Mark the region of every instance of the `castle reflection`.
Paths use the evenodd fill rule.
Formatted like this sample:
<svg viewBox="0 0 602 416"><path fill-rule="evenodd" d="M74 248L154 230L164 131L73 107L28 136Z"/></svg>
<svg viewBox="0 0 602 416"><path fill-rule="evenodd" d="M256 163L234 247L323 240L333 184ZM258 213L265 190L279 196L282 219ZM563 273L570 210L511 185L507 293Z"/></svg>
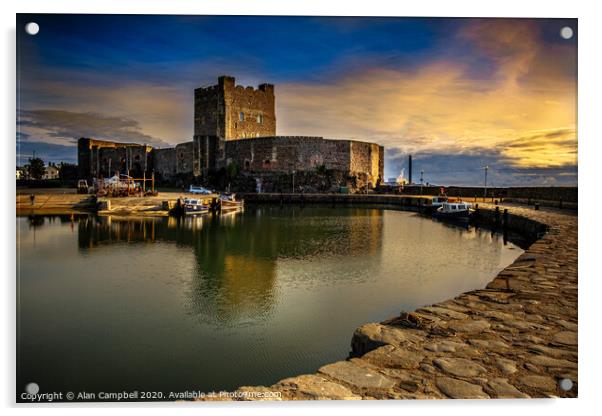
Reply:
<svg viewBox="0 0 602 416"><path fill-rule="evenodd" d="M382 240L383 216L382 210L361 208L343 210L344 214L340 216L332 216L332 208L313 207L307 211L300 207L268 207L248 207L245 212L218 216L207 215L188 218L148 218L80 217L77 221L79 250L91 254L108 246L137 244L172 243L181 248L190 247L193 251L196 262L194 274L188 292L191 311L201 318L224 323L270 314L274 305L279 261L289 259L308 261L337 256L379 256ZM178 258L166 258L165 262L178 261Z"/></svg>

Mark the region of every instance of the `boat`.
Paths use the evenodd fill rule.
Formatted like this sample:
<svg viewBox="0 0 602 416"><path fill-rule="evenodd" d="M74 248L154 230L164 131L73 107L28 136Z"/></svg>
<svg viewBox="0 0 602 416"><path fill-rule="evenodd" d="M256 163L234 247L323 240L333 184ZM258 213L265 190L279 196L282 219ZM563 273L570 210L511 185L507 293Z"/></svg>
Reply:
<svg viewBox="0 0 602 416"><path fill-rule="evenodd" d="M444 202L448 202L449 201L448 197L443 195L438 195L440 196L435 196L425 200L423 205L422 207L425 211L429 213L433 213L440 207L441 207Z"/></svg>
<svg viewBox="0 0 602 416"><path fill-rule="evenodd" d="M205 195L209 195L213 193L212 191L208 189L201 186L197 186L191 185L190 184L189 193L196 194Z"/></svg>
<svg viewBox="0 0 602 416"><path fill-rule="evenodd" d="M185 198L183 204L184 214L189 215L201 214L209 212L209 205L203 204L202 200L191 198Z"/></svg>
<svg viewBox="0 0 602 416"><path fill-rule="evenodd" d="M244 208L244 200L237 200L235 194L231 194L227 193L228 194L220 194L219 201L221 206L221 210L224 211L231 210L235 210Z"/></svg>
<svg viewBox="0 0 602 416"><path fill-rule="evenodd" d="M462 220L468 220L470 216L470 210L471 204L464 202L449 202L445 201L447 202L442 202L441 206L434 212L434 216L441 218L453 219Z"/></svg>

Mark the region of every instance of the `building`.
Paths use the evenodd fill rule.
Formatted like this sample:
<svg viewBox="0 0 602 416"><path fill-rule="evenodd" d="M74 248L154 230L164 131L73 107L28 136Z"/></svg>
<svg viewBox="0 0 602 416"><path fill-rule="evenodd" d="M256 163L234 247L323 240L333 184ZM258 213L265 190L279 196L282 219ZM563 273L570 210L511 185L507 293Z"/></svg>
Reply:
<svg viewBox="0 0 602 416"><path fill-rule="evenodd" d="M59 179L59 168L55 165L51 163L49 165L45 167L45 170L42 179L45 180Z"/></svg>
<svg viewBox="0 0 602 416"><path fill-rule="evenodd" d="M320 137L292 136L278 136L276 132L275 85L263 83L256 88L236 85L234 77L220 76L216 85L194 89L194 136L191 142L181 143L172 148L161 149L134 143L119 143L83 138L78 141L78 164L82 178L111 175L118 171L137 177L154 172L157 177L166 181L176 181L179 177L197 181L206 180L211 174L233 165L246 176L260 175L262 181L269 181L270 177L295 172L314 172L319 169L340 172L342 177L358 178L354 183L373 187L383 179L384 148L376 144L354 140L333 140Z"/></svg>

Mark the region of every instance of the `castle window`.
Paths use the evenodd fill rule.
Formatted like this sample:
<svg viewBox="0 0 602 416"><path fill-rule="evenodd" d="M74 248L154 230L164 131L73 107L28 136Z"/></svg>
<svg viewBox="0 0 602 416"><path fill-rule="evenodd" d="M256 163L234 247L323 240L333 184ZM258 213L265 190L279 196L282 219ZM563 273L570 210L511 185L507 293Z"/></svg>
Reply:
<svg viewBox="0 0 602 416"><path fill-rule="evenodd" d="M257 117L257 123L262 124L263 122L263 115L261 114L260 113Z"/></svg>
<svg viewBox="0 0 602 416"><path fill-rule="evenodd" d="M239 112L239 121L244 121L244 114L243 112Z"/></svg>

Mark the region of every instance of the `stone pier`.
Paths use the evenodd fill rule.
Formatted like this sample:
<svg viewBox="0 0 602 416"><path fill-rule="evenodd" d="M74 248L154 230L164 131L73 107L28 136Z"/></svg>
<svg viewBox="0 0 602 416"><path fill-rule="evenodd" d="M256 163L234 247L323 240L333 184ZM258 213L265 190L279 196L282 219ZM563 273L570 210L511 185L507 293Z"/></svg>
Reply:
<svg viewBox="0 0 602 416"><path fill-rule="evenodd" d="M483 289L464 293L455 298L394 317L380 323L368 323L357 329L351 338L351 352L348 359L322 366L314 373L284 379L269 387L240 387L237 392L280 392L276 400L436 399L451 398L460 399L578 397L578 371L577 222L576 214L557 211L537 211L532 208L504 206L517 225L521 218L547 227L547 231L509 266L502 271ZM495 207L481 204L485 212Z"/></svg>

